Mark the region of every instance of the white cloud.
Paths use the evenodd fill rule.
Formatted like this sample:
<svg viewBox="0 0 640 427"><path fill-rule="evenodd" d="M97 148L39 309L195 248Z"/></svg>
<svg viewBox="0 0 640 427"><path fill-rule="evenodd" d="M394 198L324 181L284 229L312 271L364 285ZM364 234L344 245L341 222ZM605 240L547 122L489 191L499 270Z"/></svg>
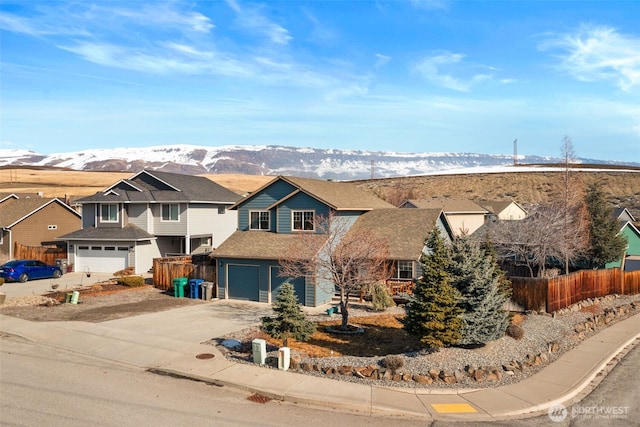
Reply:
<svg viewBox="0 0 640 427"><path fill-rule="evenodd" d="M376 59L375 67L378 68L383 66L387 64L391 59L391 57L383 54L376 53L375 55Z"/></svg>
<svg viewBox="0 0 640 427"><path fill-rule="evenodd" d="M452 68L458 64L463 65L465 55L457 53L445 52L437 55L426 57L414 65L414 69L426 79L435 84L445 88L462 92L468 92L475 83L493 78L488 74L476 74L469 78L458 78L442 70L448 68Z"/></svg>
<svg viewBox="0 0 640 427"><path fill-rule="evenodd" d="M237 15L236 22L240 27L252 32L265 36L273 43L280 45L287 45L292 38L287 29L269 20L263 13L264 6L260 5L242 6L235 0L227 0L227 3L230 7Z"/></svg>
<svg viewBox="0 0 640 427"><path fill-rule="evenodd" d="M579 80L587 82L606 80L613 81L620 90L628 92L634 87L640 85L640 38L624 35L609 27L583 25L576 32L556 35L539 45L539 49L546 50L557 49L562 52L559 56L561 60L561 68Z"/></svg>

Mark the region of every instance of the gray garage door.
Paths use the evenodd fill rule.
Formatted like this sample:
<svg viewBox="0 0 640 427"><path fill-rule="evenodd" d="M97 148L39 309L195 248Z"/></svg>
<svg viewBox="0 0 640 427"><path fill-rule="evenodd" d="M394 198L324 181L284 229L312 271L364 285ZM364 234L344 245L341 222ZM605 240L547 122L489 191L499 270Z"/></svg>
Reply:
<svg viewBox="0 0 640 427"><path fill-rule="evenodd" d="M228 265L227 271L228 297L231 299L236 299L254 301L259 301L259 266L237 265Z"/></svg>

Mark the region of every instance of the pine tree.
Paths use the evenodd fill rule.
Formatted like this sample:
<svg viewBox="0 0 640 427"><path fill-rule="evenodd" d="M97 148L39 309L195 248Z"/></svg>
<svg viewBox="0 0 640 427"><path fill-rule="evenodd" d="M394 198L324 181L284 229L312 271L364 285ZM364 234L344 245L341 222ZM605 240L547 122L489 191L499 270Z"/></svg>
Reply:
<svg viewBox="0 0 640 427"><path fill-rule="evenodd" d="M450 284L451 279L447 269L449 261L449 254L438 231L435 227L428 237L427 245L431 252L422 256L421 261L424 276L417 280L412 301L408 303L405 309L407 315L403 320L405 330L409 333L420 337L422 344L427 347L436 348L445 347L457 344L461 337L461 330L463 325L461 317L462 311L457 305L459 296L457 291Z"/></svg>
<svg viewBox="0 0 640 427"><path fill-rule="evenodd" d="M497 269L496 263L485 251L478 242L473 241L466 236L462 236L455 239L452 246L452 255L448 270L452 278L450 283L461 294L457 305L463 312L462 317L463 325L462 334L459 344L464 345L480 345L502 337L508 325L508 314L503 308L508 296L504 288L504 283Z"/></svg>
<svg viewBox="0 0 640 427"><path fill-rule="evenodd" d="M303 311L298 303L293 286L289 282L282 284L280 292L273 305L273 311L278 315L275 317L262 317L262 330L266 333L275 338L282 339L284 346L288 346L288 338L293 338L299 341L307 341L315 331L315 325L310 321L306 319Z"/></svg>
<svg viewBox="0 0 640 427"><path fill-rule="evenodd" d="M598 268L603 267L607 263L620 259L627 244L626 240L623 236L619 234L620 226L612 214L612 208L607 205L604 193L600 185L596 183L589 185L585 198L589 219L589 238L590 246L587 252L587 261L591 268Z"/></svg>

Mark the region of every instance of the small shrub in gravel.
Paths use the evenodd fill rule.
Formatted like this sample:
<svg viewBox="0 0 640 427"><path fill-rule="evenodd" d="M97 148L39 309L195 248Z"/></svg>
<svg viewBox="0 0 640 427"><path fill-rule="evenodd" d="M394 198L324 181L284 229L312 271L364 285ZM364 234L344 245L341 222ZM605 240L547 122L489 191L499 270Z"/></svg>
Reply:
<svg viewBox="0 0 640 427"><path fill-rule="evenodd" d="M380 362L382 362L382 366L390 370L394 373L399 369L403 367L404 365L404 360L401 356L397 355L388 355Z"/></svg>
<svg viewBox="0 0 640 427"><path fill-rule="evenodd" d="M132 287L140 287L145 285L144 278L141 276L124 276L126 277L121 277L117 279L117 284Z"/></svg>
<svg viewBox="0 0 640 427"><path fill-rule="evenodd" d="M506 335L516 340L519 340L523 338L524 334L524 329L520 326L515 324L511 324L507 327L506 331Z"/></svg>

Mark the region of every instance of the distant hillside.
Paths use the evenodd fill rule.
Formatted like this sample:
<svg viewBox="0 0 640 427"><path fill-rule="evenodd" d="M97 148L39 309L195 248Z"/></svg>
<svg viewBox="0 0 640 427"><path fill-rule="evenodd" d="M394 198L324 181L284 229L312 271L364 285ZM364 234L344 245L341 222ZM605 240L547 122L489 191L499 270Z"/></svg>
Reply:
<svg viewBox="0 0 640 427"><path fill-rule="evenodd" d="M67 168L88 171L137 172L145 168L164 171L191 174L287 175L325 179L346 180L420 175L473 168L510 166L514 163L512 155L467 153L436 153L432 152L414 153L384 152L356 150L321 149L278 146L225 146L213 147L181 145L134 148L93 149L76 152L58 153L45 155L26 150L14 150L0 149L0 167L22 166ZM524 164L548 164L559 160L548 157L520 155L517 162ZM640 167L640 163L626 162L606 162L588 159L579 159L579 163L586 165L597 163L613 167L621 165Z"/></svg>
<svg viewBox="0 0 640 427"><path fill-rule="evenodd" d="M514 200L526 206L540 202L552 200L558 197L556 184L563 172L526 172L479 173L418 176L355 181L357 185L374 193L387 200L392 199L400 192L413 192L413 198L434 197L460 198L494 200ZM583 171L572 171L585 187L594 182L600 182L608 195L609 201L613 206L628 208L635 218L640 221L640 172L604 171Z"/></svg>

